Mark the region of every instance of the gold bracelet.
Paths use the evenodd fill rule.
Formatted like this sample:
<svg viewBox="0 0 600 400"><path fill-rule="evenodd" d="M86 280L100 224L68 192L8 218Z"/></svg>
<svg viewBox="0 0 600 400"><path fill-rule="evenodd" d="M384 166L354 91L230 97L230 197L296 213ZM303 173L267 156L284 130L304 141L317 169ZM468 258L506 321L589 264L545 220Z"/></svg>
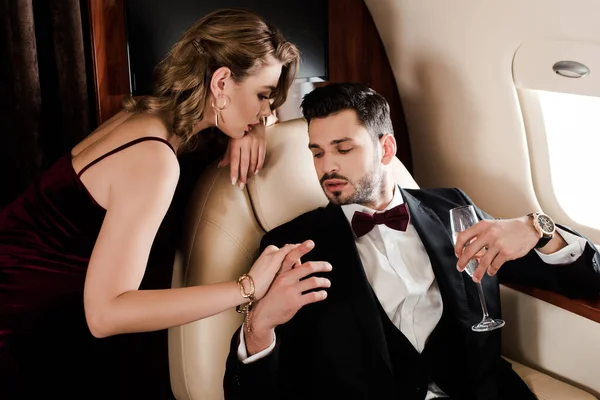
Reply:
<svg viewBox="0 0 600 400"><path fill-rule="evenodd" d="M244 313L245 315L245 322L246 332L250 333L253 331L250 319L250 313L254 304L254 302L252 301L244 305L240 305L236 307L236 311L239 313Z"/></svg>
<svg viewBox="0 0 600 400"><path fill-rule="evenodd" d="M253 330L251 324L250 317L250 313L252 310L254 303L254 301L250 301L249 303L243 305L239 305L235 308L238 313L242 313L245 314L245 321L246 331L250 334Z"/></svg>
<svg viewBox="0 0 600 400"><path fill-rule="evenodd" d="M245 320L246 332L248 333L252 333L253 331L253 327L251 323L250 316L250 314L252 303L251 303L249 308L245 315Z"/></svg>
<svg viewBox="0 0 600 400"><path fill-rule="evenodd" d="M239 313L245 313L245 325L248 332L252 332L249 315L253 305L256 300L254 296L255 290L255 286L253 280L251 276L247 274L243 274L238 278L237 282L239 286L242 297L249 299L249 303L242 305L238 305L235 310ZM250 291L246 292L242 283L246 278L250 283Z"/></svg>
<svg viewBox="0 0 600 400"><path fill-rule="evenodd" d="M247 298L252 302L255 301L255 296L254 298L255 290L255 286L253 280L251 276L247 274L244 274L239 277L237 281L242 297ZM250 291L246 292L242 283L242 282L247 279L250 283Z"/></svg>

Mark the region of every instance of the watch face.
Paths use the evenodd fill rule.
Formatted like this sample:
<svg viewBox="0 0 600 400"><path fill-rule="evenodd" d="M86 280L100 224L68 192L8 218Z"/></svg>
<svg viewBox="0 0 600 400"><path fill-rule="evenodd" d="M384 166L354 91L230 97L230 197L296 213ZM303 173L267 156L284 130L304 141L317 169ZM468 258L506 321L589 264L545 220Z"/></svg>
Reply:
<svg viewBox="0 0 600 400"><path fill-rule="evenodd" d="M544 232L548 233L552 233L554 230L554 224L553 222L548 216L544 215L540 215L538 218L538 222L540 227Z"/></svg>

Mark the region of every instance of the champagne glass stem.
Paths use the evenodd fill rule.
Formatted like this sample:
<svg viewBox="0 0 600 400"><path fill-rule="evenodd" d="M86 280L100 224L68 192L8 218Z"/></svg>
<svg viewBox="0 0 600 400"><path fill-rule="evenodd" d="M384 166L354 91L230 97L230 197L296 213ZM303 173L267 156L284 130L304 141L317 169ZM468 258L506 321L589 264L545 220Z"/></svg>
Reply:
<svg viewBox="0 0 600 400"><path fill-rule="evenodd" d="M489 316L485 299L483 289L481 282L477 282L476 284L478 291L480 301L483 312L483 319L489 319Z"/></svg>

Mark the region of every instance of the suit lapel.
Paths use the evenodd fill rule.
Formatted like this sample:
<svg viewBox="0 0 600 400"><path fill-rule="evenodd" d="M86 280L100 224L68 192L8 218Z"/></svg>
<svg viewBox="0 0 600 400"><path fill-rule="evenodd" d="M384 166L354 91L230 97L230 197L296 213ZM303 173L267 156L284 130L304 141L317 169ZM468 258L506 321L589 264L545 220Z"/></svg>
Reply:
<svg viewBox="0 0 600 400"><path fill-rule="evenodd" d="M439 286L444 296L444 305L452 307L456 316L460 319L462 326L470 326L471 324L463 275L456 270L456 259L453 248L451 234L436 214L428 207L424 205L416 198L403 189L400 189L404 200L408 207L412 222L422 241L430 259Z"/></svg>
<svg viewBox="0 0 600 400"><path fill-rule="evenodd" d="M328 230L328 242L332 243L331 252L332 265L336 268L343 268L343 272L335 274L340 288L349 288L344 290L355 315L357 321L367 339L381 356L388 369L392 372L392 367L382 322L378 312L377 301L366 276L355 242L354 235L343 212L340 207L330 203L327 207L329 223L327 224Z"/></svg>

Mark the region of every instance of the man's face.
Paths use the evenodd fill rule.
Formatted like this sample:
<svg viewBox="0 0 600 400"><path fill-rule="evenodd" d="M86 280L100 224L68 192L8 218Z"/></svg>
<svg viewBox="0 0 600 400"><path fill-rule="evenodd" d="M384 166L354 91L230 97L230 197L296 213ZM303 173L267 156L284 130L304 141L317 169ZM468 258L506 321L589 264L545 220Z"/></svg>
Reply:
<svg viewBox="0 0 600 400"><path fill-rule="evenodd" d="M370 134L366 128L362 126L353 110L345 110L339 113L323 118L310 120L309 129L309 147L313 154L315 168L325 194L332 203L340 205L356 203L361 204L369 203L376 199L382 182L382 178L380 158L380 150L373 141Z"/></svg>

